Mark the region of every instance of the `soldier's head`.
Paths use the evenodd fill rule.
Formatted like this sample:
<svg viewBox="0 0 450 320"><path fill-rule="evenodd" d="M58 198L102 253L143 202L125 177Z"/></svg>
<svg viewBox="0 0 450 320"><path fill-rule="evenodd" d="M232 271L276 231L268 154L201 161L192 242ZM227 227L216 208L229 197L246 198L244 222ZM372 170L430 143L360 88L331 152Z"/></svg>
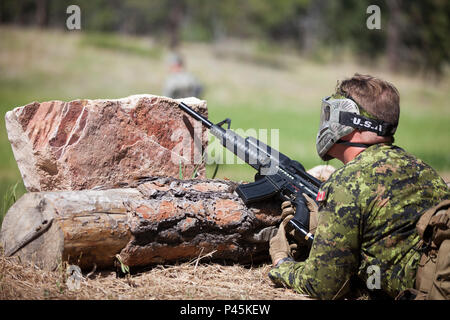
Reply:
<svg viewBox="0 0 450 320"><path fill-rule="evenodd" d="M180 54L176 53L171 53L169 56L168 60L170 71L175 72L177 72L183 69L184 67L184 63L183 59Z"/></svg>
<svg viewBox="0 0 450 320"><path fill-rule="evenodd" d="M356 73L353 77L338 82L335 94L322 100L322 106L319 131L317 137L316 145L319 156L325 161L335 157L328 152L337 144L356 147L365 148L373 144L394 141L393 136L398 124L400 111L398 90L391 83L369 75L363 75ZM353 139L356 134L357 138Z"/></svg>
<svg viewBox="0 0 450 320"><path fill-rule="evenodd" d="M398 90L390 83L384 80L368 75L362 75L357 73L351 78L339 81L336 87L336 94L340 95L353 100L358 106L361 111L366 113L373 118L387 122L396 126L398 125L400 110L400 98Z"/></svg>

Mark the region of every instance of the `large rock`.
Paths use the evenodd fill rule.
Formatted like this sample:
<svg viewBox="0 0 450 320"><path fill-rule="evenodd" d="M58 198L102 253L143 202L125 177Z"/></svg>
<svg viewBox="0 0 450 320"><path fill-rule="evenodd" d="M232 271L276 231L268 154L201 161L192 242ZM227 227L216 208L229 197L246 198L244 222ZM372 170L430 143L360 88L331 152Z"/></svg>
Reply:
<svg viewBox="0 0 450 320"><path fill-rule="evenodd" d="M137 95L115 100L75 100L70 102L54 101L40 103L35 102L15 109L6 113L6 127L11 145L27 191L66 190L90 189L101 186L113 186L123 181L140 176L152 176L156 175L178 177L181 163L184 177L191 177L195 171L200 178L205 176L204 164L199 165L202 153L207 143L207 133L200 123L185 115L177 106L177 101L164 97L149 95ZM202 115L207 116L206 102L194 98L182 99Z"/></svg>

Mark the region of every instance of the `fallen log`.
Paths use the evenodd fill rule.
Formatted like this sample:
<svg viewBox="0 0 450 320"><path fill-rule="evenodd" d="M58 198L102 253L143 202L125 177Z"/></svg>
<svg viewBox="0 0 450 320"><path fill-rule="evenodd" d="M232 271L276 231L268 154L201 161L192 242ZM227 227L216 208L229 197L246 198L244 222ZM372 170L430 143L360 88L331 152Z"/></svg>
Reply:
<svg viewBox="0 0 450 320"><path fill-rule="evenodd" d="M209 255L210 259L215 260L249 263L268 259L268 241L279 220L280 209L277 201L265 202L252 207L246 207L234 191L236 186L235 182L220 180L183 180L167 177L151 177L130 183L125 187L116 189L45 192L26 193L10 208L3 221L0 240L6 255L15 255L44 269L55 269L61 261L79 265L82 269L109 268L114 265L115 255L120 254L121 261L129 266L142 266L194 259L201 255Z"/></svg>
<svg viewBox="0 0 450 320"><path fill-rule="evenodd" d="M111 263L115 253L119 252L127 243L131 236L127 224L127 212L123 205L123 199L140 196L136 189L113 189L98 191L94 190L26 193L9 209L2 223L1 238L1 243L6 256L16 255L23 261L31 262L44 269L53 270L63 261L68 261L88 267L95 264L100 267L108 267Z"/></svg>

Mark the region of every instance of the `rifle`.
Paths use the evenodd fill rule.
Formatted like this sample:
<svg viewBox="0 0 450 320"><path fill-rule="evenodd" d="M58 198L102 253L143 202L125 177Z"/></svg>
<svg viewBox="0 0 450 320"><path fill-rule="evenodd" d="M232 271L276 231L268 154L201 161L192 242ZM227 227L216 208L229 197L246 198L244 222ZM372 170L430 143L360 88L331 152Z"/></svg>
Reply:
<svg viewBox="0 0 450 320"><path fill-rule="evenodd" d="M316 199L321 183L320 181L306 172L303 166L298 162L293 160L255 138L251 137L244 138L230 130L231 120L228 118L216 124L214 124L193 110L181 101L178 106L193 118L199 121L210 130L210 133L220 140L222 145L248 164L258 171L255 177L255 182L239 185L236 189L237 194L239 195L245 204L248 204L271 198L276 196L283 201L291 201L295 209L295 216L288 222L308 240L312 242L314 238L309 231L309 211L306 205L303 192L313 199ZM227 129L221 128L225 123L229 124Z"/></svg>

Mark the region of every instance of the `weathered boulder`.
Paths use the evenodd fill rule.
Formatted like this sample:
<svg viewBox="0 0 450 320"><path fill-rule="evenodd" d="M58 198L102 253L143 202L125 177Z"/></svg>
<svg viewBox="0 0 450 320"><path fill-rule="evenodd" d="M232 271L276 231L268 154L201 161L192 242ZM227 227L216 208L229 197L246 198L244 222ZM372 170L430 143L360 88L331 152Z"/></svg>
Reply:
<svg viewBox="0 0 450 320"><path fill-rule="evenodd" d="M100 268L112 268L116 255L120 253L121 261L130 266L141 266L194 259L201 255L210 254L211 259L215 260L248 263L268 259L268 241L280 219L280 203L276 201L263 202L255 206L247 207L234 191L237 184L223 180L182 180L171 178L150 177L129 183L124 189L65 191L26 193L10 209L4 219L0 235L0 241L6 256L15 255L46 269L55 269L62 260L77 265L84 269L90 269L95 265Z"/></svg>
<svg viewBox="0 0 450 320"><path fill-rule="evenodd" d="M177 106L177 100L151 95L135 95L126 98L114 100L75 100L70 102L54 101L40 103L36 102L20 107L6 113L6 126L11 146L27 191L70 190L92 189L99 186L113 186L132 177L155 175L178 177L181 161L184 177L191 177L195 171L199 178L205 177L205 168L201 161L202 150L207 146L207 132L200 123L185 115ZM181 99L203 115L207 116L206 102L195 98Z"/></svg>

